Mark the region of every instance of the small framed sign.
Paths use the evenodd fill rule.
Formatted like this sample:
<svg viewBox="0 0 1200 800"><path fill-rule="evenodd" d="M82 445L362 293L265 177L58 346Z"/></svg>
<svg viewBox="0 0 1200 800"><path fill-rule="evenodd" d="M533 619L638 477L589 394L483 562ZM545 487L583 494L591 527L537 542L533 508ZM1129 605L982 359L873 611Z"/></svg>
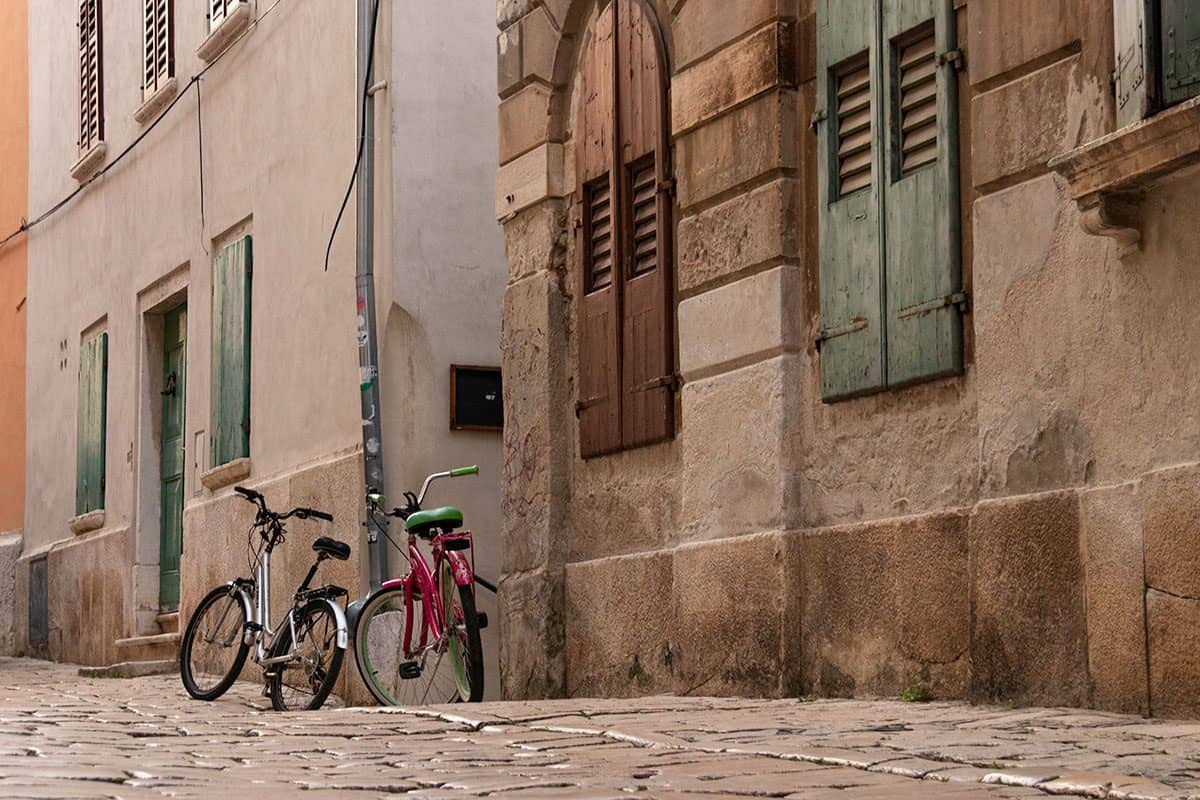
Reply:
<svg viewBox="0 0 1200 800"><path fill-rule="evenodd" d="M450 404L450 430L501 431L503 427L503 408L501 371L499 367L451 365Z"/></svg>

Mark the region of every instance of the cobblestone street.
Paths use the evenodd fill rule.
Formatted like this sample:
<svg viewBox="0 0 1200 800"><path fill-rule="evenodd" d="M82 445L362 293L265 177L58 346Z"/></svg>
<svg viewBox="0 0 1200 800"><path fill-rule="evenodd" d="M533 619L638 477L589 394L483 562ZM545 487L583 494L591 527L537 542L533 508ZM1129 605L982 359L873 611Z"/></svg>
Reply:
<svg viewBox="0 0 1200 800"><path fill-rule="evenodd" d="M1114 798L1200 797L1200 723L1160 721L1066 709L979 708L958 704L845 701L769 701L664 697L634 700L580 700L401 710L331 708L305 714L272 713L251 683L241 683L218 703L189 701L174 675L132 679L80 679L74 667L29 660L0 659L0 797L250 797L324 796L442 798L480 796L603 798L775 797L858 800L873 798L1029 798L1061 793Z"/></svg>

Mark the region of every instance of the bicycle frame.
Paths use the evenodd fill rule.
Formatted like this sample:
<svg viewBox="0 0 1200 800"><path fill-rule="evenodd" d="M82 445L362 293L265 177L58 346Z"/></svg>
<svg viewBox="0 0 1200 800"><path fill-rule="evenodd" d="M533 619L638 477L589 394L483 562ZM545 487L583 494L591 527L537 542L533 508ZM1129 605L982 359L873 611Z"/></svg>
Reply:
<svg viewBox="0 0 1200 800"><path fill-rule="evenodd" d="M473 555L473 538L469 530L457 533L438 535L432 541L434 564L432 569L417 544L417 537L410 534L408 544L408 559L411 567L407 576L382 583L382 590L404 585L406 613L402 647L405 658L412 658L444 639L447 625L444 615L444 599L435 579L443 564L449 562L456 586L474 586L474 567L461 550L446 550L445 543L452 541L465 541ZM423 616L418 646L413 648L413 607L414 589L418 589L422 598L427 598L432 602L422 602Z"/></svg>

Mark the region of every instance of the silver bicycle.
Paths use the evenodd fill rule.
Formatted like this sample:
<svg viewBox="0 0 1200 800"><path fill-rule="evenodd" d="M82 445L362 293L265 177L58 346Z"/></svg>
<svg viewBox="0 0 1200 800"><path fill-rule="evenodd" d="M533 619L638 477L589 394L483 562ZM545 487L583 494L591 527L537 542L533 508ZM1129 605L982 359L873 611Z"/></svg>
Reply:
<svg viewBox="0 0 1200 800"><path fill-rule="evenodd" d="M255 662L264 668L265 692L276 711L317 709L325 702L339 674L348 640L346 616L338 600L347 597L346 589L332 585L309 588L321 562L329 558L348 560L351 546L328 537L319 538L311 546L318 556L299 589L285 618L273 630L269 625L270 599L270 558L274 549L285 541L285 520L314 518L332 522L332 515L302 506L282 514L270 511L261 493L240 486L233 490L258 508L248 535L253 578L238 578L210 591L198 605L189 622L181 644L180 669L184 687L193 698L210 701L222 696L237 679L253 644Z"/></svg>

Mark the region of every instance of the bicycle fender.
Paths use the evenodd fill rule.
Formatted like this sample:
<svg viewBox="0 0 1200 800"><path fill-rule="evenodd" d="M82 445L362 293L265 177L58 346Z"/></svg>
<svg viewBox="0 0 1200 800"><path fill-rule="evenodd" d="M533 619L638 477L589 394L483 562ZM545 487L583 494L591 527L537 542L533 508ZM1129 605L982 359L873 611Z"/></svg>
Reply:
<svg viewBox="0 0 1200 800"><path fill-rule="evenodd" d="M236 595L244 613L245 624L245 628L249 629L254 618L252 610L252 606L250 598L241 584L236 581L229 581L226 586L232 593ZM244 633L243 641L250 645L251 641L247 641L248 638Z"/></svg>
<svg viewBox="0 0 1200 800"><path fill-rule="evenodd" d="M336 646L342 650L346 650L348 642L348 626L346 617L340 605L326 598L316 601L326 605L333 612L337 626L337 635Z"/></svg>
<svg viewBox="0 0 1200 800"><path fill-rule="evenodd" d="M447 551L445 556L451 566L455 582L459 586L464 586L468 587L472 586L474 582L474 578L470 563L468 559L463 551Z"/></svg>

